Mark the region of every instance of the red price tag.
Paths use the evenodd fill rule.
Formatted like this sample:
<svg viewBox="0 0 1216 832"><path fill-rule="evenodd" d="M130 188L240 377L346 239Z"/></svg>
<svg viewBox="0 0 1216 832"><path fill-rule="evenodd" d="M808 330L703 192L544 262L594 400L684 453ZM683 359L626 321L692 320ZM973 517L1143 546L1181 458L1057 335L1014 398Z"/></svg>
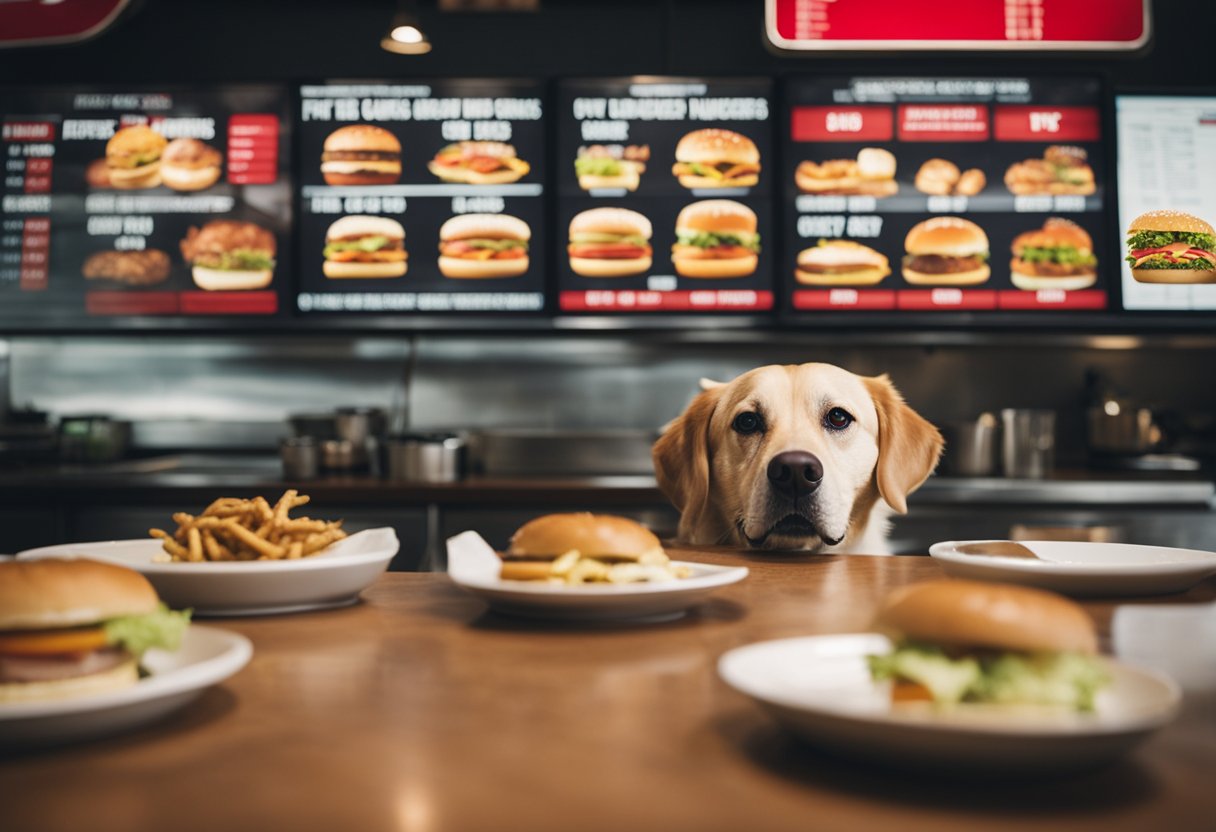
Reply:
<svg viewBox="0 0 1216 832"><path fill-rule="evenodd" d="M271 114L237 114L229 120L227 138L228 181L234 184L250 185L273 184L277 179L280 122L278 116Z"/></svg>
<svg viewBox="0 0 1216 832"><path fill-rule="evenodd" d="M1001 310L1104 310L1107 306L1107 296L1104 290L1088 290L1066 291L1058 289L1046 289L1037 291L1005 290L998 293L998 305Z"/></svg>
<svg viewBox="0 0 1216 832"><path fill-rule="evenodd" d="M50 122L28 122L6 121L0 129L0 138L7 142L49 142L54 141L56 134L55 124Z"/></svg>
<svg viewBox="0 0 1216 832"><path fill-rule="evenodd" d="M893 136L893 113L889 106L860 106L852 107L830 106L800 106L793 108L791 115L791 138L795 141L890 141Z"/></svg>
<svg viewBox="0 0 1216 832"><path fill-rule="evenodd" d="M178 313L178 300L176 292L131 292L109 291L91 291L86 294L85 302L87 314L94 316L165 315Z"/></svg>
<svg viewBox="0 0 1216 832"><path fill-rule="evenodd" d="M1028 105L998 105L995 110L995 138L999 141L1098 141L1101 137L1101 122L1098 108L1081 106L1055 107Z"/></svg>
<svg viewBox="0 0 1216 832"><path fill-rule="evenodd" d="M991 310L997 308L996 292L992 290L973 290L943 287L927 290L903 290L898 293L897 305L900 310L935 311Z"/></svg>
<svg viewBox="0 0 1216 832"><path fill-rule="evenodd" d="M758 311L771 309L773 305L773 293L769 291L741 290L707 290L658 292L645 290L606 290L602 291L564 291L559 295L560 310L574 312L689 312Z"/></svg>
<svg viewBox="0 0 1216 832"><path fill-rule="evenodd" d="M804 310L854 310L858 311L879 310L890 310L896 308L895 292L891 290L861 290L843 287L824 290L799 290L794 292L792 300L795 309Z"/></svg>
<svg viewBox="0 0 1216 832"><path fill-rule="evenodd" d="M19 278L19 286L22 291L36 292L47 290L49 282L49 240L50 222L48 218L32 218L25 221L23 225L21 256Z"/></svg>
<svg viewBox="0 0 1216 832"><path fill-rule="evenodd" d="M987 105L971 104L904 104L899 106L899 140L904 141L987 141L990 135Z"/></svg>

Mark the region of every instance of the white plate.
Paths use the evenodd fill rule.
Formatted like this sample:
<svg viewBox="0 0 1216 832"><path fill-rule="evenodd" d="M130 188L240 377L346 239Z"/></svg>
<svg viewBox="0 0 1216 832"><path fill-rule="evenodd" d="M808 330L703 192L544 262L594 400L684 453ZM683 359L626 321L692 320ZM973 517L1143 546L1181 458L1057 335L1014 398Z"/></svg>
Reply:
<svg viewBox="0 0 1216 832"><path fill-rule="evenodd" d="M761 703L785 726L811 742L845 754L906 766L1034 772L1077 769L1122 755L1173 718L1181 701L1178 686L1165 676L1106 660L1112 683L1098 694L1094 713L1028 711L1015 712L995 706L962 706L941 711L924 702L923 707L891 706L888 682L873 682L864 657L891 651L891 642L884 636L867 633L785 639L754 644L729 651L719 659L718 673L730 686Z"/></svg>
<svg viewBox="0 0 1216 832"><path fill-rule="evenodd" d="M1184 591L1210 575L1216 574L1216 553L1184 549L1126 544L1047 541L1019 541L1037 555L1040 560L964 554L957 550L960 545L993 541L949 541L937 543L930 547L930 555L939 560L947 573L952 576L1017 583L1075 595L1097 595L1116 596L1164 594Z"/></svg>
<svg viewBox="0 0 1216 832"><path fill-rule="evenodd" d="M487 601L494 610L519 616L591 621L646 618L653 619L677 617L689 608L704 601L715 590L745 579L748 573L747 568L680 562L691 570L692 576L667 582L623 584L589 584L566 586L535 582L503 580L499 577L501 560L491 547L475 532L465 532L448 540L448 573L456 584Z"/></svg>
<svg viewBox="0 0 1216 832"><path fill-rule="evenodd" d="M348 605L385 570L400 547L394 529L378 528L357 532L313 556L296 560L270 561L183 563L158 563L153 559L162 554L160 541L147 539L58 545L21 552L17 558L81 557L113 563L139 571L147 577L165 603L172 608L192 608L197 616L231 616L287 613Z"/></svg>
<svg viewBox="0 0 1216 832"><path fill-rule="evenodd" d="M115 733L153 722L184 706L202 694L206 688L227 679L246 665L252 654L252 645L246 637L220 629L190 625L177 651L150 650L144 655L143 666L152 674L128 688L62 700L0 704L0 748L28 747L77 741Z"/></svg>

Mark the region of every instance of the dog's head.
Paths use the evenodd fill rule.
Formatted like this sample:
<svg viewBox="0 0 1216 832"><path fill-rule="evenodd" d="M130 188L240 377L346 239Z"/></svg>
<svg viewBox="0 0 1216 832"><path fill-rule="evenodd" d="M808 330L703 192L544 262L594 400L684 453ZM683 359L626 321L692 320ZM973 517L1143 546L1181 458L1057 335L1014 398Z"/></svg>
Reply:
<svg viewBox="0 0 1216 832"><path fill-rule="evenodd" d="M681 512L680 540L695 544L730 543L756 548L817 550L837 545L863 526L880 497L894 512L905 513L907 495L920 486L935 467L944 444L938 430L908 407L886 376L861 377L827 364L759 367L723 385L702 381L703 392L668 426L652 451L659 486Z"/></svg>

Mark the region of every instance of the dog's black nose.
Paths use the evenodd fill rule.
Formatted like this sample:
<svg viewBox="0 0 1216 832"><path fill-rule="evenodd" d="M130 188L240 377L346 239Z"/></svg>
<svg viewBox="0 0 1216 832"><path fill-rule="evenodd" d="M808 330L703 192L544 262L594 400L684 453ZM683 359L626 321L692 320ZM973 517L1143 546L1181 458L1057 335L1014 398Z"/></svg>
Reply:
<svg viewBox="0 0 1216 832"><path fill-rule="evenodd" d="M819 459L813 454L803 451L786 451L775 456L770 462L767 468L767 476L775 491L792 499L816 491L823 478L823 466Z"/></svg>

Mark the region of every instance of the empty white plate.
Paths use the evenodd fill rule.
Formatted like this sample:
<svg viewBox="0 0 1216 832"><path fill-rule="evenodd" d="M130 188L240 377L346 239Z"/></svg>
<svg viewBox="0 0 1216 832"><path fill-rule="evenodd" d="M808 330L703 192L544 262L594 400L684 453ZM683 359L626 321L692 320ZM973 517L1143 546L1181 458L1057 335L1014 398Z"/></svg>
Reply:
<svg viewBox="0 0 1216 832"><path fill-rule="evenodd" d="M1165 594L1184 591L1210 575L1216 574L1216 553L1174 548L1126 544L1047 541L1018 541L1036 555L1039 559L966 554L958 550L961 545L995 541L950 541L937 543L930 547L930 555L940 561L945 571L952 576L1022 584L1074 595L1124 596Z"/></svg>
<svg viewBox="0 0 1216 832"><path fill-rule="evenodd" d="M889 652L892 644L885 636L866 633L784 639L745 646L726 652L718 662L718 673L730 686L765 706L781 724L812 743L846 754L911 767L940 767L1031 772L1075 769L1108 760L1126 752L1175 717L1181 697L1177 686L1165 676L1109 661L1105 663L1113 681L1097 695L1094 712L1084 713L969 705L940 710L928 703L891 704L889 682L873 682L865 656Z"/></svg>
<svg viewBox="0 0 1216 832"><path fill-rule="evenodd" d="M295 560L265 560L241 562L156 562L163 553L159 540L147 539L57 545L21 552L18 559L80 557L113 563L139 571L147 577L165 603L172 608L190 608L200 616L233 616L289 613L354 604L360 592L384 572L400 547L394 529L380 528L358 532L309 557Z"/></svg>

